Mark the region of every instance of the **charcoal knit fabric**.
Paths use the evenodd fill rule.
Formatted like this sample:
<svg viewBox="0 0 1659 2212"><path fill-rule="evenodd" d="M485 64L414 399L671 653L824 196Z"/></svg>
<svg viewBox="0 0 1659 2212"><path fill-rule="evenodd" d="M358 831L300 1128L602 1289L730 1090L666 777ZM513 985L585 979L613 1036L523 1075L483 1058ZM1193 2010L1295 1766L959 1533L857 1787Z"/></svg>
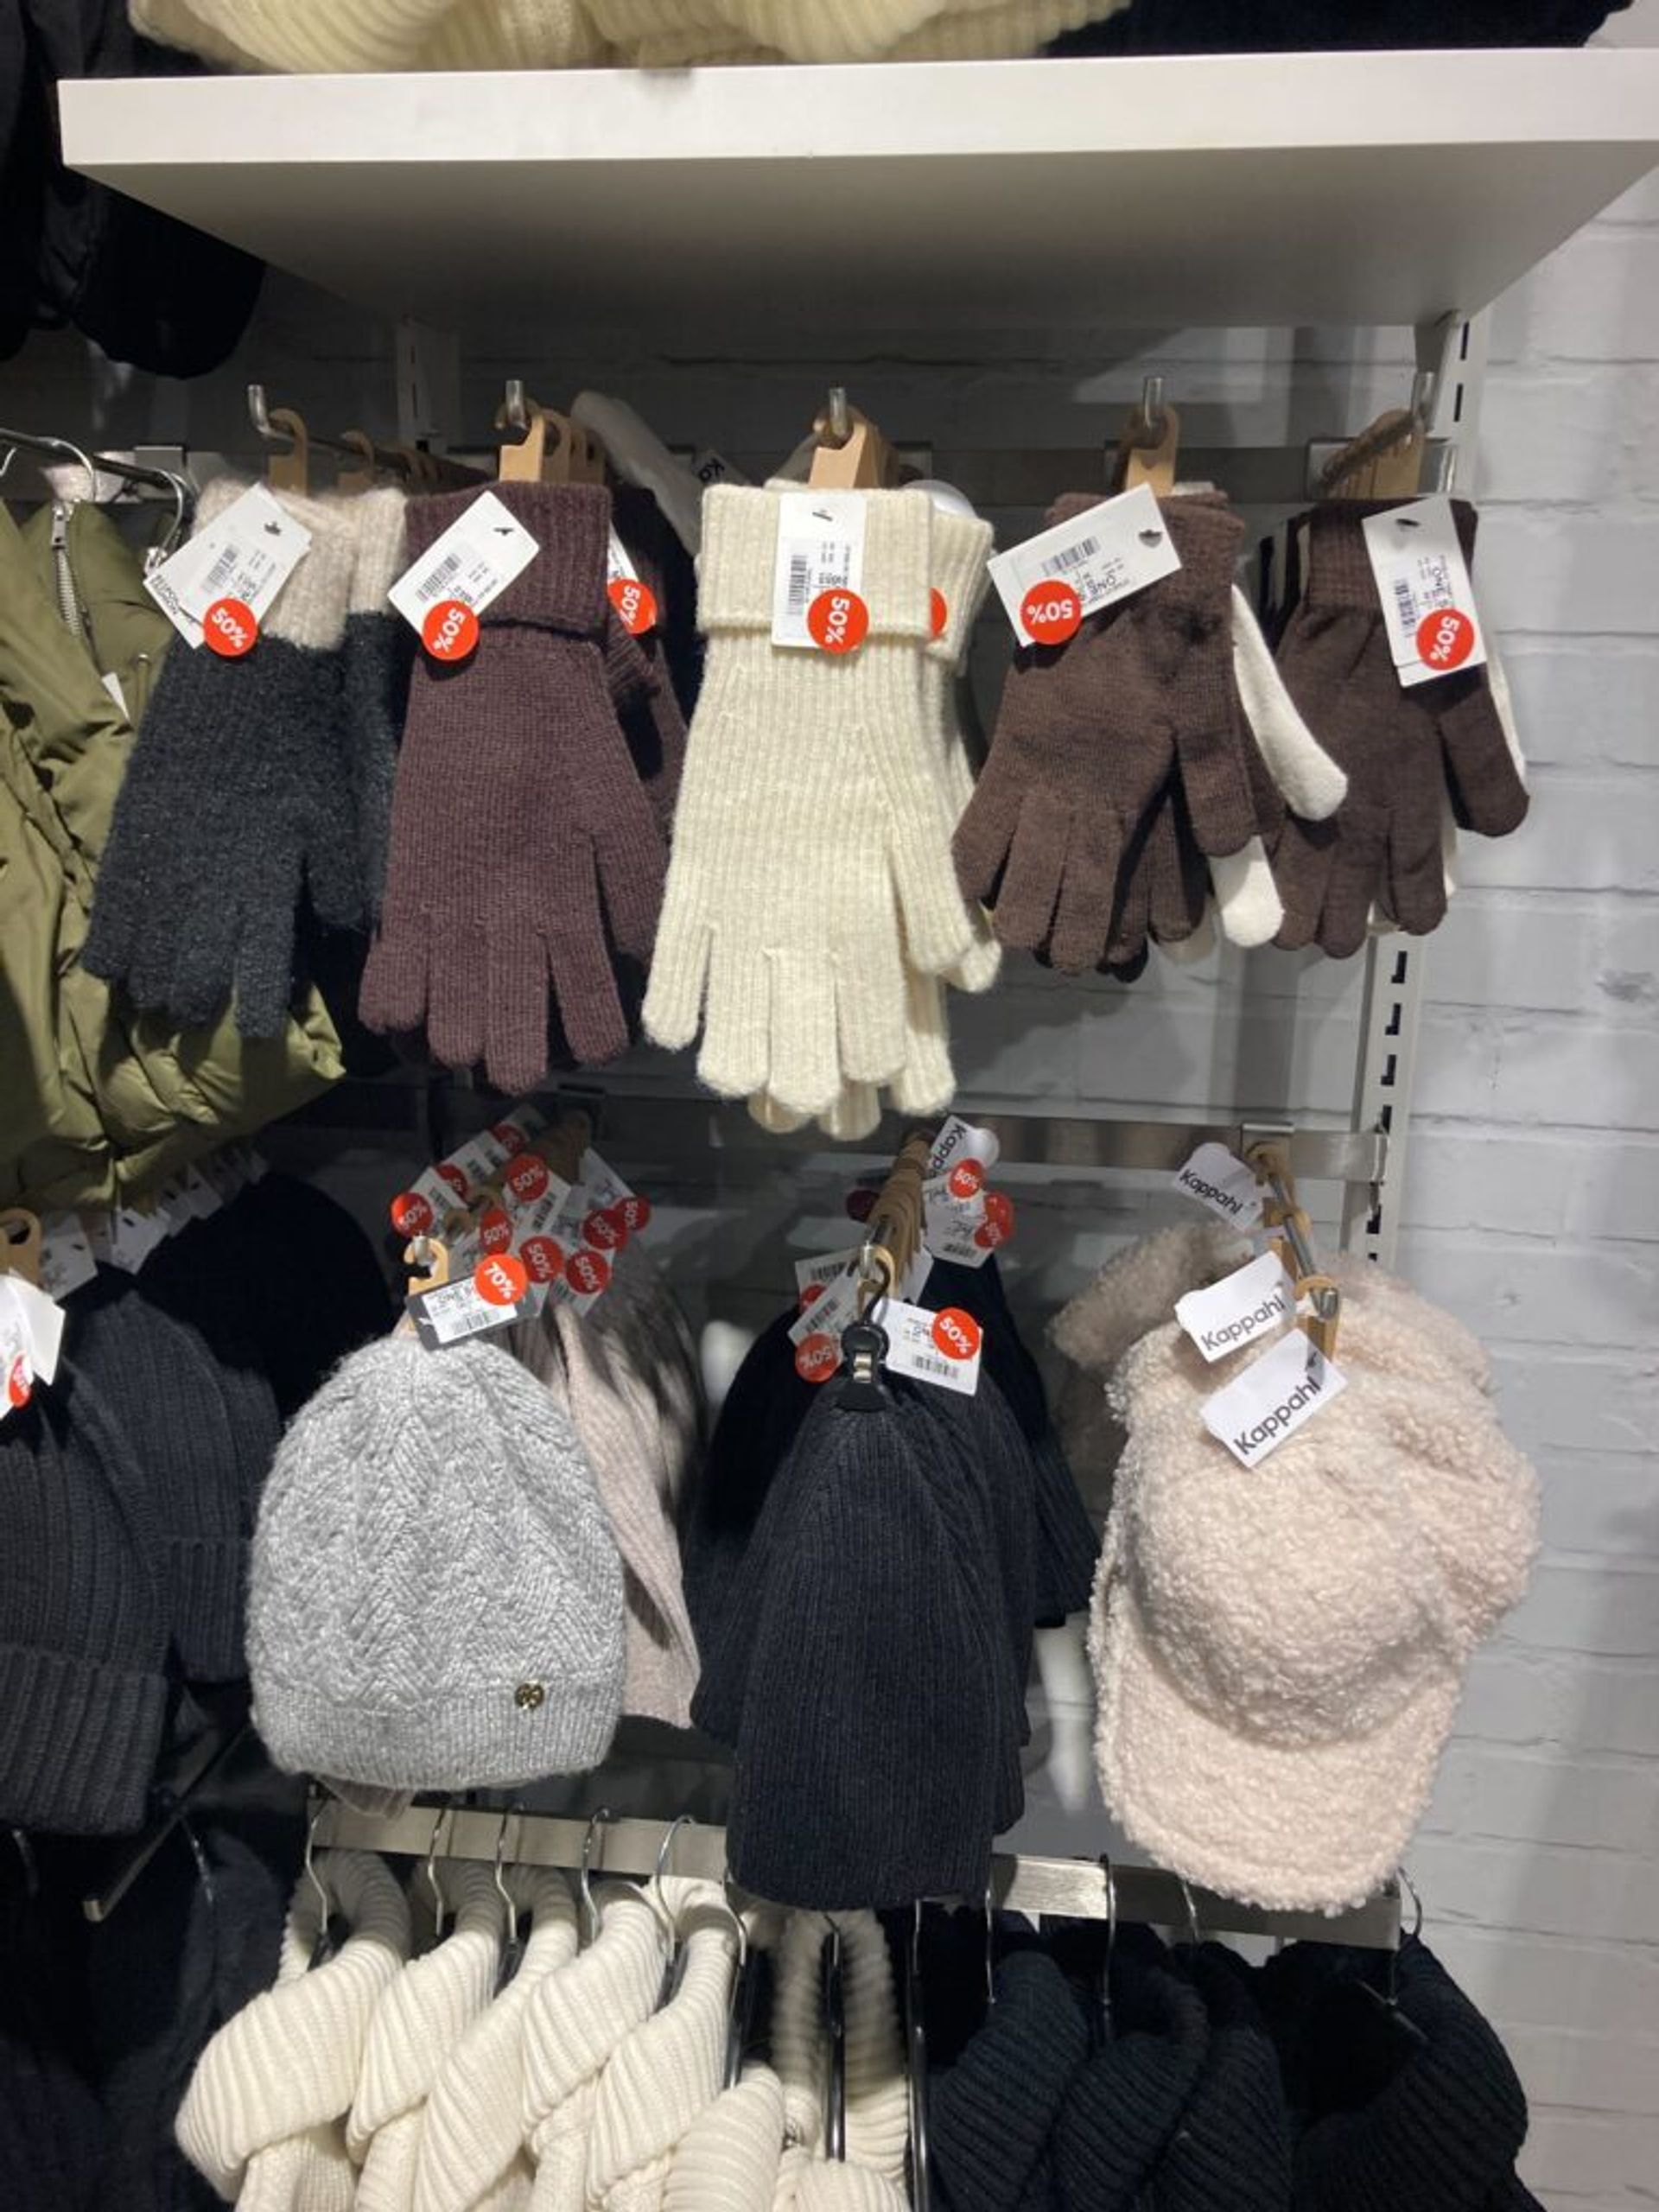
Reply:
<svg viewBox="0 0 1659 2212"><path fill-rule="evenodd" d="M1260 52L1300 50L1581 46L1607 18L1630 4L1630 0L1367 0L1357 7L1349 0L1135 0L1126 11L1060 36L1048 50L1055 54Z"/></svg>
<svg viewBox="0 0 1659 2212"><path fill-rule="evenodd" d="M276 1457L260 1509L251 1573L249 1649L256 1722L277 1766L389 1788L452 1789L502 1785L597 1765L609 1747L621 1703L624 1658L622 1573L585 1454L544 1391L502 1351L474 1342L434 1353L395 1337L353 1354L291 1427Z"/></svg>
<svg viewBox="0 0 1659 2212"><path fill-rule="evenodd" d="M112 1417L89 1382L63 1357L53 1386L37 1383L30 1402L0 1423L0 1823L90 1835L128 1833L141 1824L160 1744L166 1695L167 1628L162 1599L160 1539L143 1486Z"/></svg>
<svg viewBox="0 0 1659 2212"><path fill-rule="evenodd" d="M1044 2212L1054 2203L1051 2141L1062 2106L1088 2050L1083 2012L1060 1968L1043 1952L1020 1950L997 1961L995 2004L954 2064L932 2076L928 2093L929 2157L938 2198L949 2212Z"/></svg>
<svg viewBox="0 0 1659 2212"><path fill-rule="evenodd" d="M1186 2111L1205 2062L1209 2031L1205 2003L1195 1988L1169 1966L1123 1940L1128 1932L1121 1929L1112 1971L1114 2037L1091 2056L1073 2080L1055 2130L1052 2150L1058 2202L1063 2212L1130 2212L1138 2206Z"/></svg>
<svg viewBox="0 0 1659 2212"><path fill-rule="evenodd" d="M1154 2176L1150 2201L1156 2212L1291 2212L1291 2124L1274 2042L1255 2000L1249 1971L1234 1954L1211 1944L1177 1952L1175 1961L1204 1999L1210 2029L1204 2062L1178 2128Z"/></svg>
<svg viewBox="0 0 1659 2212"><path fill-rule="evenodd" d="M1368 2015L1378 2031L1370 2037L1323 2038L1323 2048L1313 2052L1314 2091L1325 2108L1303 2132L1295 2151L1294 2202L1298 2212L1484 2212L1527 2202L1513 2169L1527 2133L1527 2101L1513 2067L1496 2034L1421 1941L1409 1939L1398 1955L1399 2005L1420 2038L1407 2043L1372 2005ZM1325 2024L1321 2012L1310 2007L1300 2026L1310 2039Z"/></svg>
<svg viewBox="0 0 1659 2212"><path fill-rule="evenodd" d="M407 565L404 524L405 495L394 486L371 490L355 499L350 511L354 550L341 653L343 755L358 842L359 863L368 918L378 919L386 874L396 760L416 643L414 629L388 601L386 594Z"/></svg>
<svg viewBox="0 0 1659 2212"><path fill-rule="evenodd" d="M833 1388L809 1415L775 1484L746 1557L734 1613L753 1605L758 1617L739 1727L729 1832L733 1877L754 1895L824 1910L895 1906L925 1896L982 1894L988 1878L1001 1749L998 1688L930 1471L944 1484L950 1466L937 1432L893 1404L866 1412L837 1402Z"/></svg>
<svg viewBox="0 0 1659 2212"><path fill-rule="evenodd" d="M239 1033L253 1039L280 1035L296 983L295 929L302 896L326 928L361 930L367 918L349 800L342 804L340 651L355 550L346 502L283 496L278 503L311 533L312 543L267 612L255 647L240 658L222 658L207 646L168 653L118 796L81 961L91 972L125 988L133 1003L194 1027L214 1020L233 998ZM213 524L243 487L212 486L198 512L197 535Z"/></svg>
<svg viewBox="0 0 1659 2212"><path fill-rule="evenodd" d="M66 1347L82 1374L103 1398L125 1440L161 1540L162 1599L185 1679L200 1682L229 1681L245 1673L243 1638L247 1550L257 1496L248 1478L255 1470L239 1450L218 1370L200 1337L145 1299L137 1279L105 1269L69 1301Z"/></svg>
<svg viewBox="0 0 1659 2212"><path fill-rule="evenodd" d="M550 1000L571 1049L583 1062L605 1062L626 1049L630 1031L611 963L611 949L642 962L651 954L666 862L661 830L618 725L607 680L606 563L611 501L602 486L504 485L496 493L537 542L536 558L483 613L479 646L464 663L447 666L422 654L414 671L393 804L390 863L378 934L365 970L359 1008L366 1026L381 1033L424 1029L433 1054L448 1067L484 1063L490 1080L509 1094L533 1090L548 1071ZM410 501L407 525L411 557L425 550L472 500L463 493ZM477 886L487 880L493 890L480 919Z"/></svg>

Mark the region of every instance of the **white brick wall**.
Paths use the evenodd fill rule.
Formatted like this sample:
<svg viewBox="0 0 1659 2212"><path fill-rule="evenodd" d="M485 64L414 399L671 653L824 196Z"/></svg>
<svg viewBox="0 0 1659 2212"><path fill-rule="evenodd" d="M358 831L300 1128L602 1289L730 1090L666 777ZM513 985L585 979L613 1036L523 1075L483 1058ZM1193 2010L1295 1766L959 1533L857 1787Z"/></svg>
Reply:
<svg viewBox="0 0 1659 2212"><path fill-rule="evenodd" d="M1659 2196L1659 179L1618 203L1498 306L1481 434L1483 605L1501 633L1534 769L1534 817L1516 839L1467 852L1466 887L1430 950L1402 1267L1492 1344L1507 1421L1543 1470L1545 1555L1529 1598L1472 1669L1454 1743L1412 1859L1435 1945L1505 2034L1534 2102L1525 2171L1554 2212L1632 2212ZM672 359L616 334L466 363L466 421L480 431L510 370L553 399L589 382L626 392L667 436L762 458L791 445L833 372L895 434L955 447L1081 448L1110 439L1144 369L1160 369L1208 443L1268 443L1354 427L1403 394L1410 336L1396 332L1100 333L1091 302L1066 302L1052 327L858 334L808 344L780 334L765 359ZM1116 988L1065 988L1027 966L958 1020L959 1061L981 1103L1048 1100L1058 1111L1216 1107L1345 1116L1358 1011L1356 975L1278 955ZM327 425L387 422L385 335L291 286L275 284L251 339L224 377L186 390L95 371L69 346L42 343L0 373L0 418L118 438L189 435L198 445L241 447L239 385L255 374ZM797 1176L750 1198L741 1237L713 1234L706 1212L664 1212L680 1275L707 1308L751 1312L785 1280L784 1244L840 1241L831 1179L805 1222ZM1162 1197L1071 1181L1046 1192L1028 1182L1015 1286L1033 1319L1064 1297ZM1640 0L1615 35L1659 44L1659 0ZM1098 1815L1067 1832L1098 1849ZM355 1187L372 1190L377 1170L358 1156Z"/></svg>

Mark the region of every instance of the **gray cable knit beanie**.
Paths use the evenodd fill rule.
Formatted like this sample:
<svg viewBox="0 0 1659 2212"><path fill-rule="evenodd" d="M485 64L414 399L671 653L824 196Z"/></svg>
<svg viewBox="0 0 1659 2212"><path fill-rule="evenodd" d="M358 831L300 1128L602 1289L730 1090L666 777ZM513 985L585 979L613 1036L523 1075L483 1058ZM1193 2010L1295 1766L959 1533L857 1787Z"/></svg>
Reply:
<svg viewBox="0 0 1659 2212"><path fill-rule="evenodd" d="M365 1348L346 1360L292 1424L276 1457L254 1535L248 1647L257 1724L276 1764L383 1787L450 1790L508 1784L595 1766L606 1755L619 1717L624 1680L624 1611L621 1567L580 1440L543 1389L502 1351L472 1343L435 1353L396 1337Z"/></svg>

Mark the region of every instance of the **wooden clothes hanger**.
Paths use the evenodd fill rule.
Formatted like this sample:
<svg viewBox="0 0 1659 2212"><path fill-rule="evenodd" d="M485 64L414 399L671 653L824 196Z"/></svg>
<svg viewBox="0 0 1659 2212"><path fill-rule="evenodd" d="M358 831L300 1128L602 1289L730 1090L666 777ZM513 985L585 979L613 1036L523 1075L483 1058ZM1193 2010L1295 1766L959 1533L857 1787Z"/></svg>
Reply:
<svg viewBox="0 0 1659 2212"><path fill-rule="evenodd" d="M1320 473L1318 488L1319 497L1408 500L1420 494L1427 453L1427 431L1434 378L1421 370L1414 376L1409 405L1385 410L1333 455Z"/></svg>
<svg viewBox="0 0 1659 2212"><path fill-rule="evenodd" d="M1112 479L1115 490L1120 493L1147 485L1160 500L1168 498L1174 491L1179 447L1180 421L1178 410L1164 400L1164 378L1154 375L1144 379L1141 400L1130 414L1117 442Z"/></svg>
<svg viewBox="0 0 1659 2212"><path fill-rule="evenodd" d="M495 418L496 428L522 429L525 434L520 442L501 446L497 473L498 482L559 484L603 484L607 479L604 452L589 433L564 416L547 409L526 396L522 380L512 378Z"/></svg>
<svg viewBox="0 0 1659 2212"><path fill-rule="evenodd" d="M40 1286L43 1229L37 1215L24 1208L11 1208L0 1211L0 1274L12 1273L38 1289Z"/></svg>
<svg viewBox="0 0 1659 2212"><path fill-rule="evenodd" d="M845 387L831 387L826 409L814 420L814 432L818 442L813 455L808 481L811 489L838 490L869 490L891 486L896 474L896 459L890 446L874 424L861 412L848 404Z"/></svg>

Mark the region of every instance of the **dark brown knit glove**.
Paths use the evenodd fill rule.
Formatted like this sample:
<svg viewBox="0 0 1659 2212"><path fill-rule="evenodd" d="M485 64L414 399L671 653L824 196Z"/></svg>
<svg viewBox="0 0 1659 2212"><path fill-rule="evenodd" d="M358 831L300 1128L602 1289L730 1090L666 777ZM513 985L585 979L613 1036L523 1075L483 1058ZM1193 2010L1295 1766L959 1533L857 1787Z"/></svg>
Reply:
<svg viewBox="0 0 1659 2212"><path fill-rule="evenodd" d="M1198 494L1165 502L1161 511L1183 568L1085 622L1065 646L1021 648L1008 679L988 763L955 836L954 849L963 895L993 906L995 935L1008 946L1046 952L1059 971L1077 974L1113 957L1126 900L1140 901L1140 887L1125 881L1141 859L1149 823L1173 776L1178 776L1198 850L1224 855L1241 849L1256 829L1231 660L1230 594L1243 524L1221 496ZM1096 502L1090 494L1071 494L1051 508L1045 526L1067 520Z"/></svg>
<svg viewBox="0 0 1659 2212"><path fill-rule="evenodd" d="M584 1063L613 1058L630 1041L611 962L611 947L644 960L651 951L666 863L662 833L619 727L607 683L606 556L611 503L601 486L498 486L495 490L542 549L528 568L481 615L479 646L466 663L446 667L423 656L414 673L393 802L390 865L379 932L365 970L359 1010L367 1027L384 1033L425 1029L434 1056L450 1067L484 1063L490 1081L510 1093L532 1090L548 1071L550 991L572 1052ZM410 503L410 552L418 556L474 497L461 493Z"/></svg>
<svg viewBox="0 0 1659 2212"><path fill-rule="evenodd" d="M1315 944L1332 957L1348 957L1364 944L1374 907L1408 934L1432 932L1446 912L1443 820L1448 804L1458 824L1486 836L1507 835L1523 821L1529 803L1506 723L1506 699L1493 668L1459 671L1408 690L1395 668L1363 529L1363 519L1399 502L1330 501L1311 511L1296 527L1305 537L1305 585L1279 647L1279 668L1296 706L1349 779L1348 798L1332 820L1311 823L1287 817L1273 853L1274 873L1286 912L1277 943L1294 949ZM1465 559L1472 559L1477 518L1465 502L1453 507Z"/></svg>

